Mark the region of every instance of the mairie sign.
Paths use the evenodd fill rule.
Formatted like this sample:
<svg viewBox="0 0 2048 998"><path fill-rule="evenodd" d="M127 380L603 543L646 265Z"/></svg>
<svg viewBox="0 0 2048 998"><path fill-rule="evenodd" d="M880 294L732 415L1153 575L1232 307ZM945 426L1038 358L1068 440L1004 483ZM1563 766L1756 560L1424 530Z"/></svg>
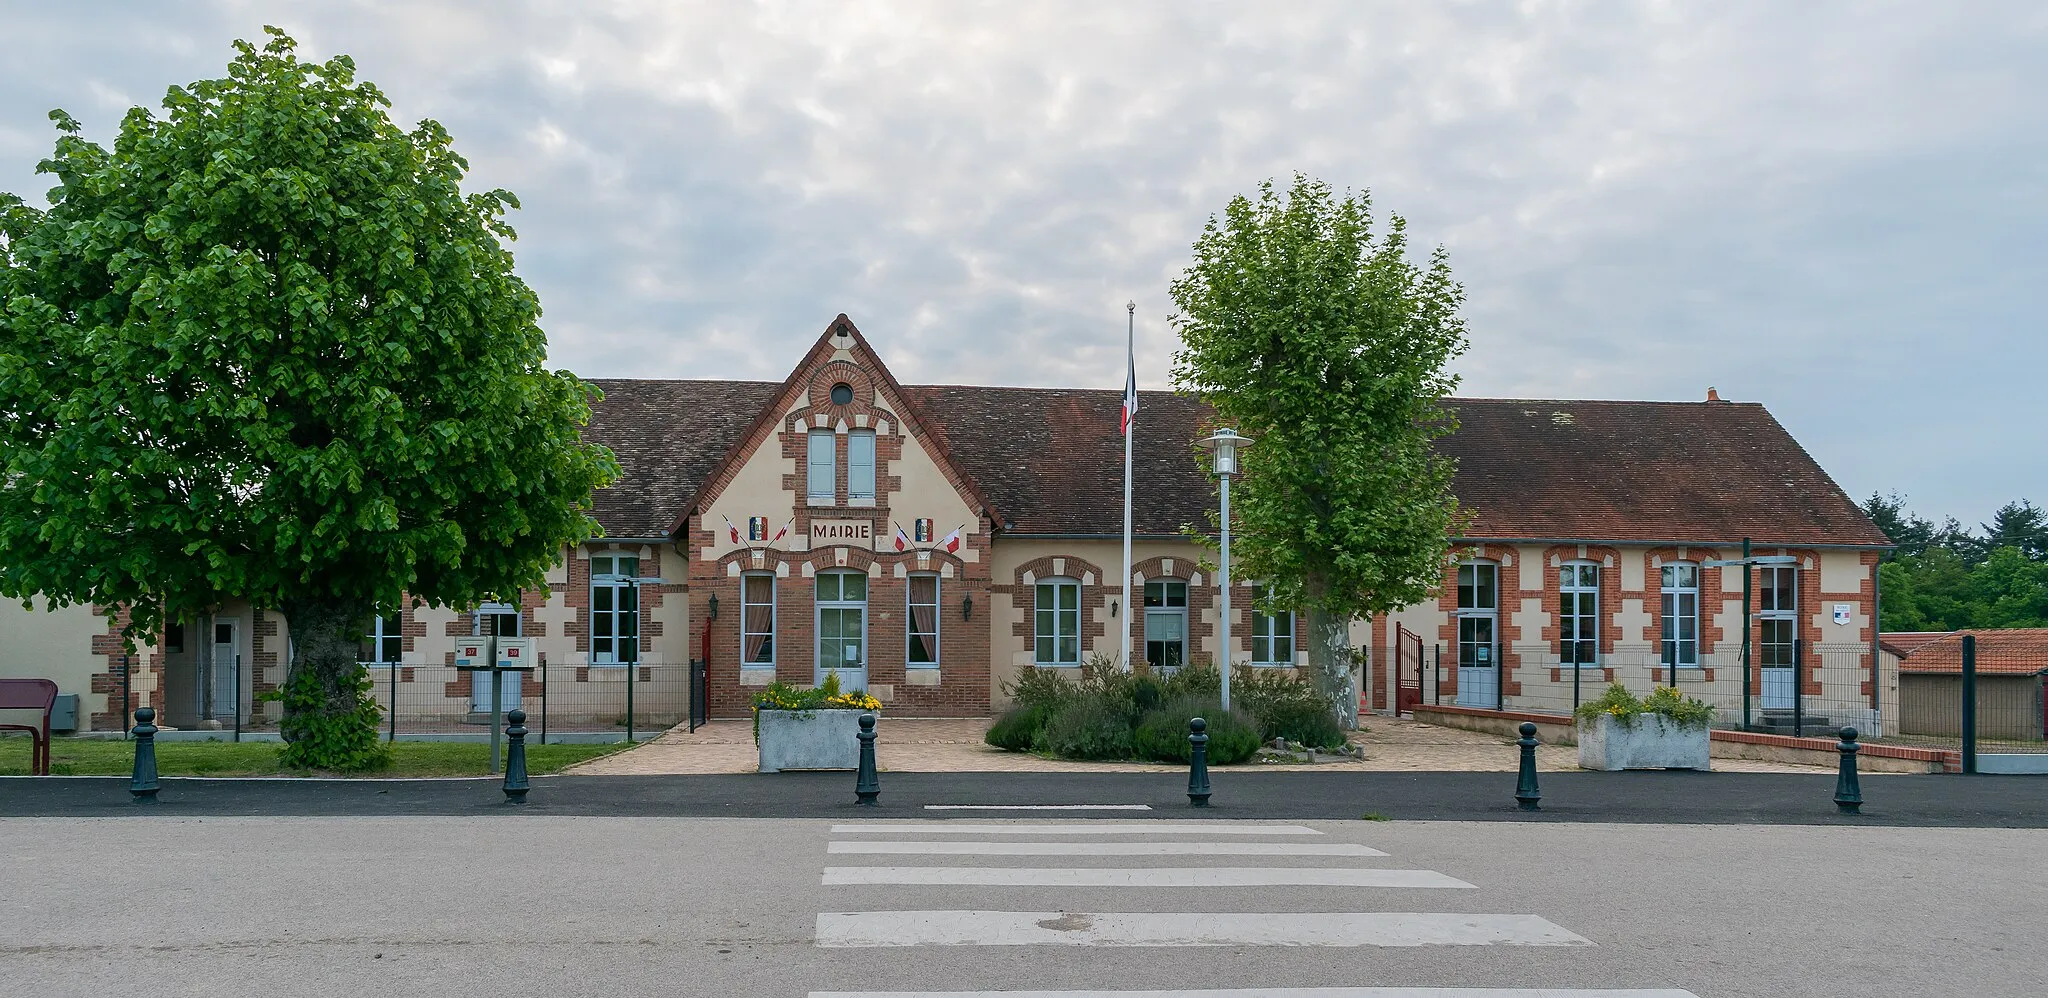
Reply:
<svg viewBox="0 0 2048 998"><path fill-rule="evenodd" d="M875 540L874 522L867 520L812 520L809 526L809 546L814 549L829 546L853 546L873 549Z"/></svg>

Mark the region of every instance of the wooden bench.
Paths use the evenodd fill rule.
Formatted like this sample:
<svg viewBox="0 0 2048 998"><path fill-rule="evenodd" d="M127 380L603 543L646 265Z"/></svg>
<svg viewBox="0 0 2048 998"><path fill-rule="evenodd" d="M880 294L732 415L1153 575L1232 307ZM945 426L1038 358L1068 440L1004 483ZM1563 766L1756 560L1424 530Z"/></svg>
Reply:
<svg viewBox="0 0 2048 998"><path fill-rule="evenodd" d="M52 711L60 689L55 682L45 679L16 678L12 679L0 679L0 710L39 710L41 714L40 725L35 725L0 722L0 730L19 730L28 732L32 741L31 773L35 775L49 775L51 748L51 726Z"/></svg>

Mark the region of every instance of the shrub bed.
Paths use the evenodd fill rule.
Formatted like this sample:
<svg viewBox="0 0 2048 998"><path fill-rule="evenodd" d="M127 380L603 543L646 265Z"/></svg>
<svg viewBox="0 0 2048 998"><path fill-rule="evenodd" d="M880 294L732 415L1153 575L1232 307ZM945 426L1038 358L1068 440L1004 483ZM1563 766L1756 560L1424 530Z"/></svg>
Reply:
<svg viewBox="0 0 2048 998"><path fill-rule="evenodd" d="M1095 694L1081 696L1064 705L1046 723L1041 736L1044 748L1062 758L1085 760L1129 759L1133 753L1133 726L1126 702Z"/></svg>
<svg viewBox="0 0 2048 998"><path fill-rule="evenodd" d="M1068 759L1103 760L1139 758L1183 762L1189 758L1188 720L1199 715L1209 723L1208 759L1215 764L1229 764L1250 758L1266 738L1269 721L1280 736L1319 745L1343 744L1331 706L1303 682L1284 675L1249 679L1244 708L1225 713L1220 708L1221 675L1214 666L1197 661L1166 677L1125 673L1108 657L1096 656L1075 670L1029 668L1002 687L1015 705L996 720L984 737L987 744L1010 751L1037 751Z"/></svg>
<svg viewBox="0 0 2048 998"><path fill-rule="evenodd" d="M1310 682L1291 673L1268 669L1238 668L1233 675L1233 706L1241 706L1255 718L1262 741L1280 738L1319 748L1338 749L1346 744L1346 736L1338 722L1334 705Z"/></svg>
<svg viewBox="0 0 2048 998"><path fill-rule="evenodd" d="M1193 717L1205 718L1209 739L1206 756L1209 762L1220 765L1244 761L1256 753L1261 744L1257 722L1244 710L1223 711L1219 701L1196 695L1184 695L1170 700L1142 717L1134 731L1133 746L1140 757L1166 762L1189 762L1191 754L1189 723Z"/></svg>

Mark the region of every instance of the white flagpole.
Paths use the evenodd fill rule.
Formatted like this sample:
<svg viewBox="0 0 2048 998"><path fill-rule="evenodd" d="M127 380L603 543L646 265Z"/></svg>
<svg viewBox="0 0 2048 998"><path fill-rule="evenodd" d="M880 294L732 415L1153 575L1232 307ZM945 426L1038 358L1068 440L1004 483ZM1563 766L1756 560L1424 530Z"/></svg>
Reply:
<svg viewBox="0 0 2048 998"><path fill-rule="evenodd" d="M1125 672L1133 671L1134 666L1132 658L1131 617L1135 612L1131 599L1133 534L1132 529L1132 443L1135 433L1135 412L1129 414L1125 428L1124 483L1123 509L1124 519L1122 554L1122 581L1123 617L1120 621L1120 645L1121 661ZM1134 378L1134 324L1135 302L1127 302L1127 378Z"/></svg>

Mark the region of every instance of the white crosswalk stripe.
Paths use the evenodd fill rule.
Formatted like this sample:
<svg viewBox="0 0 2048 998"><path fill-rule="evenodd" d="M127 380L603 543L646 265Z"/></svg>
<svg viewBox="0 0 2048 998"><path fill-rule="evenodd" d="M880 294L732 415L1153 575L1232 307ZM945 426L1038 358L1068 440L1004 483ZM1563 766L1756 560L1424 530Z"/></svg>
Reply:
<svg viewBox="0 0 2048 998"><path fill-rule="evenodd" d="M1296 867L999 868L983 867L826 867L823 879L825 885L957 885L1029 887L1194 887L1337 886L1392 888L1474 888L1471 884L1428 870Z"/></svg>
<svg viewBox="0 0 2048 998"><path fill-rule="evenodd" d="M1537 916L1433 913L1360 913L1056 912L948 910L822 913L817 917L817 944L826 947L1021 945L1185 947L1235 945L1330 947L1459 945L1586 946L1591 942Z"/></svg>
<svg viewBox="0 0 2048 998"><path fill-rule="evenodd" d="M816 915L815 945L822 948L1035 946L1056 947L1474 947L1501 946L1586 947L1594 942L1535 914L1342 910L1384 890L1477 890L1478 886L1431 870L1378 868L1355 863L1388 854L1360 843L1299 841L1325 833L1303 825L1188 820L1006 821L891 821L833 824L826 852L832 856L932 857L919 865L828 865L822 870L821 885L845 888L990 888L989 898L1007 898L1006 890L1037 901L1009 908L826 911ZM1170 995L1200 998L1697 998L1677 989L1603 989L1332 987L1149 991L1144 990L867 992L813 992L813 998L1161 998ZM1048 889L1131 891L1206 887L1205 905L1223 896L1212 892L1244 891L1243 910L1194 912L1043 909ZM1326 911L1261 911L1258 888L1340 888ZM1102 857L1260 857L1264 865L1095 866L1085 861ZM1073 858L1081 865L1010 866L972 862L1018 856Z"/></svg>
<svg viewBox="0 0 2048 998"><path fill-rule="evenodd" d="M832 825L833 834L868 833L959 835L1067 835L1090 836L1121 835L1157 835L1167 832L1185 835L1250 836L1322 836L1324 832L1299 825L1241 824L1218 821L1198 821L1153 820L1141 822L1086 821L1062 823L1040 822L992 823L887 821L883 822Z"/></svg>
<svg viewBox="0 0 2048 998"><path fill-rule="evenodd" d="M859 854L987 856L1140 856L1163 855L1247 856L1329 856L1384 857L1386 853L1353 843L1130 841L1094 842L1059 841L1043 842L997 841L831 841L827 853L838 855Z"/></svg>
<svg viewBox="0 0 2048 998"><path fill-rule="evenodd" d="M1532 988L1333 987L1329 988L1272 988L1193 990L1184 989L1111 991L1107 990L1027 991L871 992L811 992L809 998L1698 998L1692 992L1678 989L1568 989Z"/></svg>

